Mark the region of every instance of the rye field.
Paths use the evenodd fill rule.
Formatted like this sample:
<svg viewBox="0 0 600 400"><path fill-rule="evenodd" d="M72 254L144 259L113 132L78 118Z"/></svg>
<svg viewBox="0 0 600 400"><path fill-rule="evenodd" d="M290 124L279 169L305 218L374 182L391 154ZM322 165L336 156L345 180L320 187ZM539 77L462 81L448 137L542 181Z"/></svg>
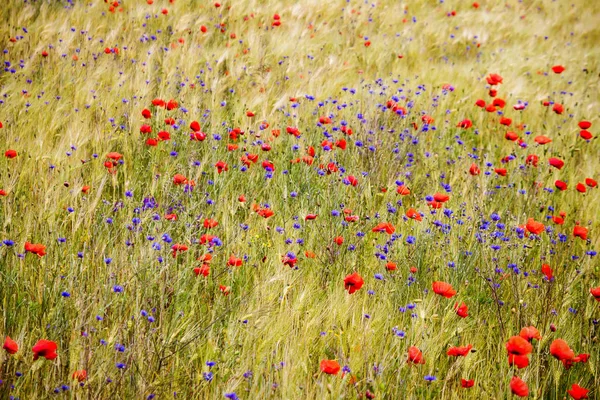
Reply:
<svg viewBox="0 0 600 400"><path fill-rule="evenodd" d="M0 8L0 323L0 399L588 399L600 398L600 235L600 2L579 0L274 1L134 0L113 1L5 0Z"/></svg>

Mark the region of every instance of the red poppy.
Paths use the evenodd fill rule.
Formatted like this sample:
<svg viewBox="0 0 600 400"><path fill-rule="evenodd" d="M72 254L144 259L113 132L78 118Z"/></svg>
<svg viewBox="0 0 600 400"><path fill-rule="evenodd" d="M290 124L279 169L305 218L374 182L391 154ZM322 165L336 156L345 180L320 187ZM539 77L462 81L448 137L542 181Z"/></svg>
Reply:
<svg viewBox="0 0 600 400"><path fill-rule="evenodd" d="M470 167L469 171L470 175L475 176L480 174L480 170L478 166L474 163L470 166Z"/></svg>
<svg viewBox="0 0 600 400"><path fill-rule="evenodd" d="M561 225L564 223L564 219L562 217L552 216L552 219L554 223Z"/></svg>
<svg viewBox="0 0 600 400"><path fill-rule="evenodd" d="M493 86L496 85L503 83L503 79L500 75L493 73L486 78L488 84Z"/></svg>
<svg viewBox="0 0 600 400"><path fill-rule="evenodd" d="M358 181L356 177L352 175L350 175L347 177L347 181L354 187L356 187L358 185Z"/></svg>
<svg viewBox="0 0 600 400"><path fill-rule="evenodd" d="M581 193L585 193L587 191L586 186L582 183L578 183L576 186L576 190Z"/></svg>
<svg viewBox="0 0 600 400"><path fill-rule="evenodd" d="M356 272L350 275L349 275L344 278L344 286L347 291L348 289L348 294L352 294L361 289L364 284L363 278Z"/></svg>
<svg viewBox="0 0 600 400"><path fill-rule="evenodd" d="M147 125L145 124L140 127L140 132L144 134L148 134L152 132L152 129L150 125Z"/></svg>
<svg viewBox="0 0 600 400"><path fill-rule="evenodd" d="M519 369L523 369L529 365L529 360L528 356L511 354L508 354L508 362L510 366L515 366Z"/></svg>
<svg viewBox="0 0 600 400"><path fill-rule="evenodd" d="M409 195L411 193L409 189L404 185L401 185L397 187L397 193L403 196Z"/></svg>
<svg viewBox="0 0 600 400"><path fill-rule="evenodd" d="M559 115L563 113L564 109L563 105L559 103L555 103L553 106L552 110L557 114L559 114Z"/></svg>
<svg viewBox="0 0 600 400"><path fill-rule="evenodd" d="M527 165L531 165L535 167L537 167L537 165L539 161L539 157L537 155L531 154L533 155L528 155L526 159L526 163Z"/></svg>
<svg viewBox="0 0 600 400"><path fill-rule="evenodd" d="M238 267L242 266L242 259L238 258L234 257L236 256L231 255L227 262L227 266L233 266Z"/></svg>
<svg viewBox="0 0 600 400"><path fill-rule="evenodd" d="M575 225L573 231L573 236L581 238L583 240L587 240L588 229L584 227L577 225Z"/></svg>
<svg viewBox="0 0 600 400"><path fill-rule="evenodd" d="M107 154L106 157L115 161L119 161L122 157L122 156L120 153L116 152L111 152Z"/></svg>
<svg viewBox="0 0 600 400"><path fill-rule="evenodd" d="M520 336L512 336L506 344L506 348L509 354L518 355L524 356L529 354L532 352L533 348L529 341Z"/></svg>
<svg viewBox="0 0 600 400"><path fill-rule="evenodd" d="M397 269L397 265L394 263L390 261L386 263L386 270L389 271L393 271Z"/></svg>
<svg viewBox="0 0 600 400"><path fill-rule="evenodd" d="M74 371L71 377L79 382L82 382L86 380L87 378L87 371L85 370L76 370L78 371Z"/></svg>
<svg viewBox="0 0 600 400"><path fill-rule="evenodd" d="M543 224L540 222L536 222L533 218L529 218L526 224L526 228L528 232L538 235L543 232L545 228Z"/></svg>
<svg viewBox="0 0 600 400"><path fill-rule="evenodd" d="M582 387L577 384L572 384L571 390L567 390L567 392L574 400L586 399L588 398L587 394L589 390Z"/></svg>
<svg viewBox="0 0 600 400"><path fill-rule="evenodd" d="M16 157L17 157L18 153L14 150L10 149L5 152L5 157L10 158L8 159L12 159Z"/></svg>
<svg viewBox="0 0 600 400"><path fill-rule="evenodd" d="M541 340L541 336L539 331L534 327L532 326L528 326L530 327L525 327L520 330L519 336L526 340L530 342L534 339L539 340L537 341Z"/></svg>
<svg viewBox="0 0 600 400"><path fill-rule="evenodd" d="M495 172L499 175L502 176L506 176L507 174L507 170L503 168L495 168L494 171Z"/></svg>
<svg viewBox="0 0 600 400"><path fill-rule="evenodd" d="M452 286L448 283L440 281L436 281L432 283L432 288L434 292L435 293L444 297L449 298L453 297L456 293L456 289L455 291Z"/></svg>
<svg viewBox="0 0 600 400"><path fill-rule="evenodd" d="M218 221L217 221L213 219L206 218L203 223L204 228L210 229L218 226Z"/></svg>
<svg viewBox="0 0 600 400"><path fill-rule="evenodd" d="M555 185L559 190L563 191L567 190L567 184L565 182L558 180L555 181Z"/></svg>
<svg viewBox="0 0 600 400"><path fill-rule="evenodd" d="M218 161L215 165L215 166L217 169L217 171L219 174L223 172L224 171L228 171L228 166L225 162L221 161Z"/></svg>
<svg viewBox="0 0 600 400"><path fill-rule="evenodd" d="M473 380L467 380L463 378L461 380L461 386L464 388L470 388L474 386L475 381Z"/></svg>
<svg viewBox="0 0 600 400"><path fill-rule="evenodd" d="M48 360L54 360L57 356L56 352L57 348L57 344L55 342L43 339L41 339L33 346L32 350L34 353L34 360L36 360L40 357L44 357Z"/></svg>
<svg viewBox="0 0 600 400"><path fill-rule="evenodd" d="M450 197L448 195L439 193L435 193L434 196L433 195L435 201L443 203L449 200Z"/></svg>
<svg viewBox="0 0 600 400"><path fill-rule="evenodd" d="M183 244L174 244L171 248L172 252L172 256L174 259L177 255L177 252L184 252L188 250L188 246L187 246Z"/></svg>
<svg viewBox="0 0 600 400"><path fill-rule="evenodd" d="M179 106L178 102L172 99L168 101L166 105L166 109L170 111L179 107Z"/></svg>
<svg viewBox="0 0 600 400"><path fill-rule="evenodd" d="M321 371L327 374L332 375L337 375L341 368L338 362L334 360L322 360L320 364L320 367Z"/></svg>
<svg viewBox="0 0 600 400"><path fill-rule="evenodd" d="M447 355L450 356L456 356L454 357L462 356L466 357L469 353L473 346L469 344L469 345L462 347L452 347L447 351Z"/></svg>
<svg viewBox="0 0 600 400"><path fill-rule="evenodd" d="M592 125L591 122L584 120L583 120L578 123L579 128L584 129L589 129L591 126Z"/></svg>
<svg viewBox="0 0 600 400"><path fill-rule="evenodd" d="M465 119L461 121L457 124L457 127L467 129L472 127L472 121L468 119Z"/></svg>
<svg viewBox="0 0 600 400"><path fill-rule="evenodd" d="M411 208L406 211L406 217L411 218L409 219L414 219L418 221L422 221L422 218L419 212L412 208Z"/></svg>
<svg viewBox="0 0 600 400"><path fill-rule="evenodd" d="M542 135L538 135L540 136L535 137L534 141L540 145L543 145L552 142L552 138L551 140L549 137Z"/></svg>
<svg viewBox="0 0 600 400"><path fill-rule="evenodd" d="M564 165L564 161L561 160L557 158L549 158L548 162L549 162L550 165L560 170Z"/></svg>
<svg viewBox="0 0 600 400"><path fill-rule="evenodd" d="M556 339L551 343L550 348L550 354L556 358L560 360L569 360L574 359L575 355L573 351L563 339Z"/></svg>
<svg viewBox="0 0 600 400"><path fill-rule="evenodd" d="M425 360L422 353L417 347L413 346L410 346L408 350L408 358L407 363L420 364L425 364Z"/></svg>
<svg viewBox="0 0 600 400"><path fill-rule="evenodd" d="M519 137L516 133L512 131L508 131L505 135L505 139L512 141L515 141L519 139Z"/></svg>
<svg viewBox="0 0 600 400"><path fill-rule="evenodd" d="M553 276L553 271L549 265L547 264L543 264L541 268L541 271L546 277L549 281L552 280Z"/></svg>
<svg viewBox="0 0 600 400"><path fill-rule="evenodd" d="M590 293L596 300L600 302L600 286L595 288L590 288Z"/></svg>
<svg viewBox="0 0 600 400"><path fill-rule="evenodd" d="M46 246L45 246L41 244L34 244L27 242L26 242L24 246L25 251L28 252L38 255L40 257L46 255Z"/></svg>
<svg viewBox="0 0 600 400"><path fill-rule="evenodd" d="M343 244L344 240L344 238L340 236L338 236L334 238L334 244L335 242L338 246Z"/></svg>
<svg viewBox="0 0 600 400"><path fill-rule="evenodd" d="M591 178L586 178L585 181L586 185L593 188L598 186L598 182Z"/></svg>
<svg viewBox="0 0 600 400"><path fill-rule="evenodd" d="M566 68L561 65L557 65L552 67L552 71L557 74L561 74L565 69Z"/></svg>
<svg viewBox="0 0 600 400"><path fill-rule="evenodd" d="M527 397L529 394L529 390L527 384L517 376L513 376L512 380L511 378L510 386L512 393L520 397Z"/></svg>
<svg viewBox="0 0 600 400"><path fill-rule="evenodd" d="M6 336L5 341L3 345L3 349L9 354L14 354L18 352L19 347L17 343L8 336Z"/></svg>
<svg viewBox="0 0 600 400"><path fill-rule="evenodd" d="M493 102L491 103L495 106L499 108L504 108L506 104L505 100L504 100L500 98L494 98Z"/></svg>
<svg viewBox="0 0 600 400"><path fill-rule="evenodd" d="M458 303L455 303L454 308L456 312L456 314L462 318L466 318L468 315L468 309L467 305L463 302L459 307Z"/></svg>
<svg viewBox="0 0 600 400"><path fill-rule="evenodd" d="M478 99L475 104L477 106L481 108L484 108L486 106L486 102L482 99Z"/></svg>
<svg viewBox="0 0 600 400"><path fill-rule="evenodd" d="M505 117L501 117L499 121L501 125L508 126L510 126L512 122L512 119Z"/></svg>
<svg viewBox="0 0 600 400"><path fill-rule="evenodd" d="M188 183L188 179L184 176L180 174L175 174L173 178L173 183L176 185L186 184Z"/></svg>
<svg viewBox="0 0 600 400"><path fill-rule="evenodd" d="M387 232L385 233L392 235L395 231L395 227L390 223L386 222L382 222L375 226L372 230L372 232Z"/></svg>
<svg viewBox="0 0 600 400"><path fill-rule="evenodd" d="M580 135L583 139L588 140L592 139L593 137L593 136L589 131L585 130L581 130L580 133Z"/></svg>

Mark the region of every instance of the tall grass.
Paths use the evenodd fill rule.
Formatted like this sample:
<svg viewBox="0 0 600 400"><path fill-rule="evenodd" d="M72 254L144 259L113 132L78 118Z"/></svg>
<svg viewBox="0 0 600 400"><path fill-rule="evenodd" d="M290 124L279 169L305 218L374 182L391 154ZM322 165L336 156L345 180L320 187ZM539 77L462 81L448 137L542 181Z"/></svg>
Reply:
<svg viewBox="0 0 600 400"><path fill-rule="evenodd" d="M580 138L577 122L591 120L594 135L599 124L599 3L581 1L480 2L478 9L467 2L254 1L213 3L188 0L121 3L111 13L108 2L6 1L0 10L4 71L0 71L0 141L3 151L15 149L17 158L0 158L0 233L0 337L11 336L21 347L16 355L0 354L0 397L27 399L60 396L80 399L221 398L230 392L243 399L359 398L369 391L381 399L511 398L510 379L515 374L528 383L531 399L563 399L574 382L591 390L590 399L599 394L598 305L588 290L600 285L598 258L598 188L579 193L574 186L588 178L598 179L598 141ZM531 324L542 333L525 370L508 366L505 342ZM551 341L563 337L577 353L590 353L590 360L567 369L548 353ZM486 78L492 72L504 77L497 94L507 106L491 114L473 105L479 99L492 103ZM57 359L32 361L31 347L41 338L58 343ZM521 237L515 231L531 217L546 224L546 233ZM459 293L450 300L432 293L432 281L448 281ZM366 280L363 288L350 296L342 279L354 271ZM334 377L320 372L319 362L331 358L347 368ZM322 149L323 131L347 142L347 148ZM441 209L431 209L424 198L437 192L451 196ZM189 126L196 119L207 136L205 141L189 141ZM193 274L207 252L213 255L209 277ZM448 357L447 348L471 344L475 350L466 357ZM425 365L407 364L409 346L423 350ZM24 251L24 242L45 244L47 253L43 258ZM371 231L378 222L391 222L397 230L392 236ZM177 100L179 107L170 111L150 103L156 98ZM172 138L151 148L145 140L167 130ZM109 170L104 166L108 152L122 153L122 162ZM394 95L407 114L395 115L385 105ZM572 236L576 222L590 229L587 241ZM470 314L464 320L455 314L454 302L466 302ZM259 161L242 171L241 155L259 154ZM252 206L269 204L275 215L265 220ZM526 148L504 138L506 131L515 131L527 144ZM221 241L211 247L199 243L203 234L216 235ZM312 164L291 162L306 155L312 145L316 153ZM185 175L195 186L173 185L174 174ZM542 262L553 267L554 281L543 280ZM295 269L281 262L289 251L298 257ZM404 217L409 207L423 213L421 222ZM550 156L566 161L561 171L547 165ZM80 385L71 374L84 368L89 376ZM411 188L408 197L396 193L397 180ZM178 242L190 248L172 257L170 247ZM563 103L561 116L541 102ZM226 266L231 255L243 259L242 267ZM542 147L532 140L540 134L553 139ZM475 387L463 390L460 378L475 379ZM237 126L245 133L235 142L228 133ZM567 214L563 226L551 222L562 210ZM529 154L540 156L537 167L525 163ZM499 124L500 113L512 119L510 128ZM557 178L568 183L566 192L554 188ZM468 130L456 126L466 117L474 123ZM272 175L260 165L266 159L275 165ZM360 220L344 223L344 208ZM226 161L229 170L218 174L216 162ZM299 139L285 132L287 126L300 129ZM468 173L473 161L482 171L475 177ZM203 227L207 217L220 223L213 229ZM529 103L523 112L512 109L518 101ZM336 163L338 172L323 173L328 163ZM338 128L347 123L354 133L346 136ZM343 182L350 174L358 179L356 187ZM150 136L139 132L144 123L153 127ZM272 26L274 13L281 15L281 26ZM567 69L559 75L551 71L558 63ZM332 124L318 124L321 116L331 116ZM507 168L507 176L496 175L493 168ZM141 117L145 107L153 113L151 120ZM396 271L386 271L386 262L397 263ZM426 114L435 120L427 126L420 117ZM172 116L175 126L164 124Z"/></svg>

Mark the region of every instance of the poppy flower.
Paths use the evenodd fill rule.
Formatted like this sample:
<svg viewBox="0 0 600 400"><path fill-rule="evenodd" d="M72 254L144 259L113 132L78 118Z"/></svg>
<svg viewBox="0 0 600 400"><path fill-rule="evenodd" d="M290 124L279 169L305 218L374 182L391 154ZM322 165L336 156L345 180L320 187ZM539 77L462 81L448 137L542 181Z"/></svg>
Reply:
<svg viewBox="0 0 600 400"><path fill-rule="evenodd" d="M468 315L468 309L467 305L463 302L459 307L458 303L455 303L454 308L454 309L456 312L456 314L462 318L466 318Z"/></svg>
<svg viewBox="0 0 600 400"><path fill-rule="evenodd" d="M434 196L433 195L435 201L443 203L449 200L450 197L447 195L439 193L435 193Z"/></svg>
<svg viewBox="0 0 600 400"><path fill-rule="evenodd" d="M590 293L596 300L600 302L600 286L595 288L590 288Z"/></svg>
<svg viewBox="0 0 600 400"><path fill-rule="evenodd" d="M539 157L537 155L531 154L533 155L528 155L526 159L526 163L527 165L531 165L535 167L537 167L539 161Z"/></svg>
<svg viewBox="0 0 600 400"><path fill-rule="evenodd" d="M559 115L563 113L564 109L563 105L559 103L555 103L553 106L552 110L557 114L559 114Z"/></svg>
<svg viewBox="0 0 600 400"><path fill-rule="evenodd" d="M512 123L512 119L505 117L501 117L499 121L500 124L506 126L510 126Z"/></svg>
<svg viewBox="0 0 600 400"><path fill-rule="evenodd" d="M578 183L576 186L576 190L581 193L585 193L587 189L583 183Z"/></svg>
<svg viewBox="0 0 600 400"><path fill-rule="evenodd" d="M561 65L557 65L552 67L552 71L557 74L561 74L565 69L566 68Z"/></svg>
<svg viewBox="0 0 600 400"><path fill-rule="evenodd" d="M312 259L316 258L316 254L314 252L307 250L306 250L304 254L307 258L311 258Z"/></svg>
<svg viewBox="0 0 600 400"><path fill-rule="evenodd" d="M142 116L147 119L151 118L152 116L152 115L151 111L147 109L143 109L142 112Z"/></svg>
<svg viewBox="0 0 600 400"><path fill-rule="evenodd" d="M364 284L364 280L363 279L359 274L355 272L355 273L349 275L344 278L344 286L347 291L348 289L348 294L352 294L361 289Z"/></svg>
<svg viewBox="0 0 600 400"><path fill-rule="evenodd" d="M210 229L213 228L217 227L219 223L215 220L213 219L206 218L203 223L204 228Z"/></svg>
<svg viewBox="0 0 600 400"><path fill-rule="evenodd" d="M519 336L526 340L530 342L534 339L539 340L537 341L541 340L541 336L539 331L534 327L532 326L528 326L530 327L525 327L520 330Z"/></svg>
<svg viewBox="0 0 600 400"><path fill-rule="evenodd" d="M513 376L512 380L511 378L510 386L512 393L520 397L527 397L529 394L529 390L527 384L517 376Z"/></svg>
<svg viewBox="0 0 600 400"><path fill-rule="evenodd" d="M46 246L45 246L41 244L34 244L27 242L26 242L24 246L25 251L28 252L38 255L40 257L46 255Z"/></svg>
<svg viewBox="0 0 600 400"><path fill-rule="evenodd" d="M425 364L425 360L422 353L417 347L413 346L410 346L408 350L408 358L407 363L418 364Z"/></svg>
<svg viewBox="0 0 600 400"><path fill-rule="evenodd" d="M589 354L580 354L569 360L561 360L565 368L565 369L569 369L576 363L585 363L587 362L589 358Z"/></svg>
<svg viewBox="0 0 600 400"><path fill-rule="evenodd" d="M34 354L34 360L36 360L40 357L44 357L48 360L54 360L57 356L56 352L57 348L57 344L55 342L43 339L41 339L33 346L32 350Z"/></svg>
<svg viewBox="0 0 600 400"><path fill-rule="evenodd" d="M394 263L390 261L386 263L386 267L385 265L387 271L393 271L397 269L397 265Z"/></svg>
<svg viewBox="0 0 600 400"><path fill-rule="evenodd" d="M184 252L188 250L188 246L187 246L183 244L174 244L171 248L172 252L172 256L174 259L177 255L177 252Z"/></svg>
<svg viewBox="0 0 600 400"><path fill-rule="evenodd" d="M503 168L495 168L494 171L497 174L501 176L506 176L507 174L507 170Z"/></svg>
<svg viewBox="0 0 600 400"><path fill-rule="evenodd" d="M111 152L107 154L106 157L113 160L114 161L119 161L122 157L122 155L120 153L116 152Z"/></svg>
<svg viewBox="0 0 600 400"><path fill-rule="evenodd" d="M341 368L338 362L334 360L322 360L320 364L320 370L325 373L329 375L337 375Z"/></svg>
<svg viewBox="0 0 600 400"><path fill-rule="evenodd" d="M545 228L543 224L534 220L533 218L529 218L526 224L526 228L528 232L538 235L543 232Z"/></svg>
<svg viewBox="0 0 600 400"><path fill-rule="evenodd" d="M553 271L549 265L547 264L543 264L541 268L541 271L546 277L549 281L552 280L553 276Z"/></svg>
<svg viewBox="0 0 600 400"><path fill-rule="evenodd" d="M234 257L236 256L231 255L227 262L227 266L233 266L238 267L242 266L242 259L238 258Z"/></svg>
<svg viewBox="0 0 600 400"><path fill-rule="evenodd" d="M468 119L465 119L461 121L457 124L457 127L465 129L471 128L473 124L472 125L472 121Z"/></svg>
<svg viewBox="0 0 600 400"><path fill-rule="evenodd" d="M401 185L397 187L397 193L403 196L410 195L411 192L410 191L405 185Z"/></svg>
<svg viewBox="0 0 600 400"><path fill-rule="evenodd" d="M208 277L210 273L210 265L205 263L201 267L197 267L193 270L196 276L203 275L204 277Z"/></svg>
<svg viewBox="0 0 600 400"><path fill-rule="evenodd" d="M5 157L11 159L16 158L18 154L15 150L10 149L5 152Z"/></svg>
<svg viewBox="0 0 600 400"><path fill-rule="evenodd" d="M505 139L512 141L515 141L519 139L519 137L516 133L512 131L508 131L505 135Z"/></svg>
<svg viewBox="0 0 600 400"><path fill-rule="evenodd" d="M588 398L587 394L589 390L582 387L577 384L572 384L572 385L571 389L567 390L567 392L574 400L586 399Z"/></svg>
<svg viewBox="0 0 600 400"><path fill-rule="evenodd" d="M85 370L78 370L73 372L72 377L74 379L81 383L87 379L87 371Z"/></svg>
<svg viewBox="0 0 600 400"><path fill-rule="evenodd" d="M503 83L503 79L500 75L493 73L491 73L486 79L488 84L493 86L496 85Z"/></svg>
<svg viewBox="0 0 600 400"><path fill-rule="evenodd" d="M346 178L348 182L348 183L354 187L356 187L358 185L358 181L356 177L352 175L350 175Z"/></svg>
<svg viewBox="0 0 600 400"><path fill-rule="evenodd" d="M575 225L573 231L573 235L574 237L578 237L583 240L587 240L588 229L584 227L577 225Z"/></svg>
<svg viewBox="0 0 600 400"><path fill-rule="evenodd" d="M145 124L140 127L140 133L147 134L151 133L152 131L152 129L150 125L147 125Z"/></svg>
<svg viewBox="0 0 600 400"><path fill-rule="evenodd" d="M390 235L395 232L395 228L391 223L385 222L381 222L383 223L380 223L372 229L372 232L385 232Z"/></svg>
<svg viewBox="0 0 600 400"><path fill-rule="evenodd" d="M188 179L183 175L179 174L175 174L173 178L173 183L176 185L188 184Z"/></svg>
<svg viewBox="0 0 600 400"><path fill-rule="evenodd" d="M452 286L448 283L440 281L436 281L432 283L432 288L434 292L435 293L444 297L449 298L453 297L456 293L456 289L455 291Z"/></svg>
<svg viewBox="0 0 600 400"><path fill-rule="evenodd" d="M564 219L561 217L556 216L552 216L552 221L557 224L560 225L562 225L564 223Z"/></svg>
<svg viewBox="0 0 600 400"><path fill-rule="evenodd" d="M470 166L470 167L469 171L470 175L475 176L480 174L480 170L478 166L474 163Z"/></svg>
<svg viewBox="0 0 600 400"><path fill-rule="evenodd" d="M543 145L552 142L552 138L551 140L549 137L542 135L538 135L540 136L535 137L534 141L540 145Z"/></svg>
<svg viewBox="0 0 600 400"><path fill-rule="evenodd" d="M6 350L7 353L12 355L13 354L17 353L19 348L18 344L8 336L6 336L5 341L3 345L3 349Z"/></svg>
<svg viewBox="0 0 600 400"><path fill-rule="evenodd" d="M556 339L551 343L550 348L550 354L556 358L560 360L569 360L574 359L575 355L573 351L563 339Z"/></svg>
<svg viewBox="0 0 600 400"><path fill-rule="evenodd" d="M219 289L222 293L225 296L229 295L231 290L231 287L223 285L219 285Z"/></svg>
<svg viewBox="0 0 600 400"><path fill-rule="evenodd" d="M469 345L462 347L452 347L447 351L447 355L450 356L456 356L454 357L462 356L466 357L469 353L473 346L469 344Z"/></svg>
<svg viewBox="0 0 600 400"><path fill-rule="evenodd" d="M224 171L228 171L228 166L225 162L221 161L218 161L215 165L215 166L217 169L218 174L222 173Z"/></svg>
<svg viewBox="0 0 600 400"><path fill-rule="evenodd" d="M412 208L411 208L406 211L406 217L411 218L409 219L414 219L418 221L422 221L422 219L421 214L414 209Z"/></svg>
<svg viewBox="0 0 600 400"><path fill-rule="evenodd" d="M172 99L168 101L166 105L166 109L170 111L179 107L179 106L178 102Z"/></svg>
<svg viewBox="0 0 600 400"><path fill-rule="evenodd" d="M593 138L593 136L589 131L585 130L581 130L580 133L580 137L581 137L586 140L589 140Z"/></svg>
<svg viewBox="0 0 600 400"><path fill-rule="evenodd" d="M579 128L584 129L589 129L591 126L592 125L591 122L584 120L583 120L578 123Z"/></svg>
<svg viewBox="0 0 600 400"><path fill-rule="evenodd" d="M505 100L504 100L500 98L494 98L493 102L491 103L495 106L499 108L504 108L506 104Z"/></svg>
<svg viewBox="0 0 600 400"><path fill-rule="evenodd" d="M474 386L475 381L473 380L467 380L463 378L461 380L461 386L464 388L470 388Z"/></svg>
<svg viewBox="0 0 600 400"><path fill-rule="evenodd" d="M482 99L478 99L475 104L477 106L481 108L484 108L486 106L486 102Z"/></svg>
<svg viewBox="0 0 600 400"><path fill-rule="evenodd" d="M556 188L557 188L562 191L568 190L567 189L567 184L565 182L558 180L556 180L555 183Z"/></svg>
<svg viewBox="0 0 600 400"><path fill-rule="evenodd" d="M506 344L506 348L509 354L520 355L527 355L532 352L533 348L529 341L520 336L512 336Z"/></svg>
<svg viewBox="0 0 600 400"><path fill-rule="evenodd" d="M529 365L529 360L528 356L511 354L508 354L508 362L510 366L515 366L519 369L523 369Z"/></svg>
<svg viewBox="0 0 600 400"><path fill-rule="evenodd" d="M586 177L585 182L588 187L596 187L598 186L598 182L591 178L587 178Z"/></svg>

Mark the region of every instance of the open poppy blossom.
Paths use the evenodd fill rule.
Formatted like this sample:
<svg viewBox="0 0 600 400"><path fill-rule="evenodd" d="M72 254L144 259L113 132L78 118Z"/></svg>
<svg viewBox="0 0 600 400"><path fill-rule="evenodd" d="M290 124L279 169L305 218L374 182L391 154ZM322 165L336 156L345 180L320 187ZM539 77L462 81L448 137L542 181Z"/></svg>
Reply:
<svg viewBox="0 0 600 400"><path fill-rule="evenodd" d="M525 327L520 330L519 336L526 340L530 342L534 339L538 340L539 342L542 338L540 333L535 327L531 326L528 326L530 327Z"/></svg>
<svg viewBox="0 0 600 400"><path fill-rule="evenodd" d="M523 380L516 376L513 376L513 377L510 382L510 386L511 392L517 396L522 397L527 397L529 394L529 389L527 385Z"/></svg>
<svg viewBox="0 0 600 400"><path fill-rule="evenodd" d="M45 246L41 244L34 244L27 242L26 242L24 246L25 251L34 254L38 255L40 257L46 255L46 246Z"/></svg>
<svg viewBox="0 0 600 400"><path fill-rule="evenodd" d="M408 350L408 358L407 363L418 364L425 364L425 360L422 353L418 348L414 346L410 346Z"/></svg>
<svg viewBox="0 0 600 400"><path fill-rule="evenodd" d="M57 351L57 345L55 342L43 339L41 339L33 346L32 350L34 354L33 360L37 360L40 357L46 358L48 360L54 360L57 356L56 349Z"/></svg>
<svg viewBox="0 0 600 400"><path fill-rule="evenodd" d="M563 361L564 360L572 360L575 356L574 352L570 348L568 344L562 339L556 339L551 343L550 348L550 354L559 360Z"/></svg>
<svg viewBox="0 0 600 400"><path fill-rule="evenodd" d="M567 393L575 400L588 399L588 396L589 390L582 387L577 384L572 384L571 389L567 390Z"/></svg>
<svg viewBox="0 0 600 400"><path fill-rule="evenodd" d="M541 223L536 221L532 218L529 218L526 224L526 228L528 232L534 234L538 235L542 233L545 229L545 226Z"/></svg>
<svg viewBox="0 0 600 400"><path fill-rule="evenodd" d="M340 372L341 367L337 361L333 360L322 360L320 364L320 370L326 374L331 375L336 375Z"/></svg>
<svg viewBox="0 0 600 400"><path fill-rule="evenodd" d="M18 344L8 336L6 336L3 346L3 348L7 353L12 355L17 353L19 348Z"/></svg>
<svg viewBox="0 0 600 400"><path fill-rule="evenodd" d="M456 314L462 318L466 318L468 315L468 309L467 305L464 302L462 302L459 307L458 303L455 303L454 307Z"/></svg>
<svg viewBox="0 0 600 400"><path fill-rule="evenodd" d="M75 370L72 375L72 379L76 380L81 383L82 382L84 382L87 378L87 371L85 370Z"/></svg>
<svg viewBox="0 0 600 400"><path fill-rule="evenodd" d="M461 386L464 388L470 388L474 386L475 382L474 380L469 380L462 378L461 381Z"/></svg>
<svg viewBox="0 0 600 400"><path fill-rule="evenodd" d="M436 281L432 283L432 288L434 292L435 293L439 295L444 297L449 298L453 297L456 293L456 292L451 285L445 282L437 281Z"/></svg>
<svg viewBox="0 0 600 400"><path fill-rule="evenodd" d="M448 349L447 354L449 356L454 356L456 357L461 356L466 357L470 352L473 346L469 344L469 345L462 347L452 347Z"/></svg>
<svg viewBox="0 0 600 400"><path fill-rule="evenodd" d="M391 223L383 222L381 223L380 223L372 229L372 232L384 232L391 235L391 234L395 232L395 228Z"/></svg>
<svg viewBox="0 0 600 400"><path fill-rule="evenodd" d="M363 279L359 274L355 272L355 273L349 275L344 278L344 286L346 290L347 290L349 294L352 294L361 289L364 284L364 280Z"/></svg>

